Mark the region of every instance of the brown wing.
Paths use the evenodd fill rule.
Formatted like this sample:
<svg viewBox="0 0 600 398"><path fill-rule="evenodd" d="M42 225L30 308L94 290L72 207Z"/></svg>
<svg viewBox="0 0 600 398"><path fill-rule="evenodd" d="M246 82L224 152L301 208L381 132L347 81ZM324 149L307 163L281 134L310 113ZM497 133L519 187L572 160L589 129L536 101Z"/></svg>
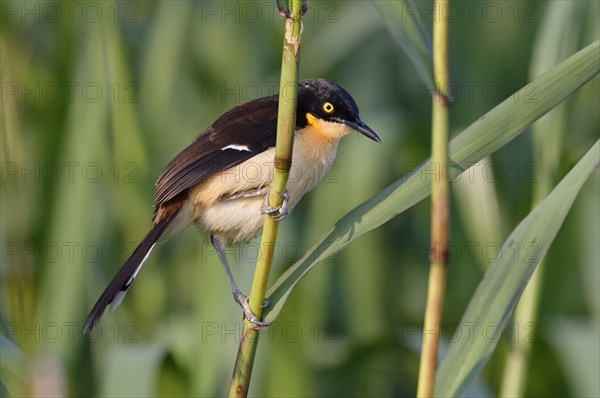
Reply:
<svg viewBox="0 0 600 398"><path fill-rule="evenodd" d="M275 145L278 101L277 96L270 96L257 99L235 107L224 114L173 159L165 168L157 180L154 198L154 204L156 208L171 199L214 174L239 164Z"/></svg>

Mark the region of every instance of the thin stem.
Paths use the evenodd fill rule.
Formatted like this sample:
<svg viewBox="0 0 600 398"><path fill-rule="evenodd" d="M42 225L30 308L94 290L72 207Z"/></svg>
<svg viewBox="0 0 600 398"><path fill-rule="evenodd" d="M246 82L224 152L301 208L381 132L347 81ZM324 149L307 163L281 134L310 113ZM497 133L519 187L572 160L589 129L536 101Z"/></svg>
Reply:
<svg viewBox="0 0 600 398"><path fill-rule="evenodd" d="M286 18L286 25L283 48L277 129L277 136L275 156L275 172L269 195L269 206L276 207L281 205L291 166L296 112L300 39L302 27L301 16L302 5L300 0L289 0L291 17ZM274 250L278 229L278 222L267 215L265 221L250 296L249 304L252 311L257 317L261 317ZM240 343L228 394L229 397L247 397L260 329L245 319Z"/></svg>
<svg viewBox="0 0 600 398"><path fill-rule="evenodd" d="M438 350L441 327L441 318L445 286L448 239L448 220L449 184L444 172L448 163L448 126L447 91L448 83L447 44L447 20L443 18L441 10L447 9L449 0L435 0L434 15L438 15L433 24L433 47L434 79L437 89L433 96L432 119L432 163L434 167L434 176L432 184L431 226L430 272L424 323L424 328L417 394L420 397L431 397L434 393Z"/></svg>
<svg viewBox="0 0 600 398"><path fill-rule="evenodd" d="M553 158L552 151L548 151L545 145L541 151L543 140L539 136L545 137L551 130L556 129L560 130L562 124L561 113L557 114L556 109L544 119L537 121L533 126L533 131L537 138L533 143L539 148L534 153L534 159L540 167L539 180L533 187L533 198L531 208L533 209L546 198L551 191L554 183L553 179L558 167ZM529 372L530 360L533 344L527 339L516 339L510 346L506 358L500 392L500 396L521 397L525 394ZM514 322L519 328L526 328L536 322L541 296L545 266L545 261L541 260L536 268L515 309ZM555 145L559 148L560 138ZM561 135L559 130L556 135ZM552 148L557 152L557 148Z"/></svg>
<svg viewBox="0 0 600 398"><path fill-rule="evenodd" d="M513 397L520 397L524 396L529 372L529 359L531 356L532 344L526 339L516 339L508 351L505 364L500 396ZM521 328L534 322L537 316L541 290L544 265L543 259L534 272L516 307L514 321L516 325Z"/></svg>

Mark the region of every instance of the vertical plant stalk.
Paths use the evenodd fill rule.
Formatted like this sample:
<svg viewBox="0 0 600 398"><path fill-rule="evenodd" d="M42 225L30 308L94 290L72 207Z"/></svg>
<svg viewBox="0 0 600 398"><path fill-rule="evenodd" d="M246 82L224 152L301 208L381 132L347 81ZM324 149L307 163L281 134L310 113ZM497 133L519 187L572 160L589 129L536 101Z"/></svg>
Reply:
<svg viewBox="0 0 600 398"><path fill-rule="evenodd" d="M433 50L434 78L436 89L433 94L432 115L432 163L434 170L432 184L430 270L424 322L424 327L417 393L417 397L431 397L434 393L438 351L441 328L441 318L445 287L448 240L448 232L449 184L446 174L448 159L448 95L447 30L447 21L443 16L443 10L447 9L449 0L435 0L434 11L433 34Z"/></svg>
<svg viewBox="0 0 600 398"><path fill-rule="evenodd" d="M538 181L533 187L533 196L531 210L535 209L551 192L555 183L554 176L558 174L558 162L562 140L562 128L564 124L564 105L554 109L547 115L536 122L532 127L535 147L534 156L534 162L539 166ZM504 367L504 373L499 396L521 397L525 396L533 345L530 339L518 338L509 347ZM514 324L517 330L526 330L533 329L538 316L545 268L545 260L541 259L520 298L514 312ZM551 132L555 139L554 146L549 148L546 141Z"/></svg>
<svg viewBox="0 0 600 398"><path fill-rule="evenodd" d="M538 320L540 303L546 266L543 258L535 270L514 311L514 322L515 330L533 331L529 339L520 338L514 339L508 348L499 396L521 397L525 396L528 383L532 352L536 339L535 324ZM553 3L546 11L535 40L529 73L532 79L540 75L546 70L553 67L570 54L577 51L581 31L569 28L573 26L581 26L587 12L586 8L570 2L564 3ZM566 105L562 104L533 124L531 133L533 149L533 160L539 171L537 182L533 185L532 210L550 194L557 183L556 176L560 175L559 169L565 133L568 129Z"/></svg>
<svg viewBox="0 0 600 398"><path fill-rule="evenodd" d="M520 397L525 396L533 345L529 339L519 338L512 345L508 351L504 367L504 373L501 386L500 396ZM539 263L529 281L515 309L514 321L515 327L519 330L528 330L534 327L538 316L546 260L542 259ZM547 156L543 150L537 150L536 163L542 165L538 183L533 188L533 197L531 209L535 209L552 191L553 177L557 173L558 163L552 163L551 156ZM533 125L533 131L539 138L549 130L559 128L562 124L561 116L555 117L557 108L551 113ZM539 149L542 144L542 139L538 138L537 143ZM556 144L559 148L560 140Z"/></svg>
<svg viewBox="0 0 600 398"><path fill-rule="evenodd" d="M269 195L269 206L276 207L281 205L288 179L292 161L293 139L296 121L296 110L300 38L302 29L301 14L301 0L289 0L291 15L286 17L286 23L283 47L281 76L280 82L275 160L275 172ZM260 319L262 312L278 229L278 221L266 215L249 301L249 305L253 313ZM242 334L228 394L229 397L243 397L247 396L259 335L261 328L245 319Z"/></svg>
<svg viewBox="0 0 600 398"><path fill-rule="evenodd" d="M500 396L523 397L527 386L527 382L529 374L529 360L531 355L532 344L526 339L520 338L514 341L508 352L505 363ZM535 270L515 309L514 323L516 328L528 330L534 323L537 317L540 297L544 267L544 259L538 265Z"/></svg>
<svg viewBox="0 0 600 398"><path fill-rule="evenodd" d="M558 163L553 161L553 156L548 156L548 149L543 140L552 129L560 129L563 123L562 113L557 115L557 108L536 123L532 126L536 139L534 144L539 149L533 154L537 165L541 165L538 182L533 188L532 210L542 202L551 192L554 184L553 176L557 175ZM521 397L525 396L529 373L530 359L533 344L528 339L518 338L510 347L506 357L502 382L499 396ZM545 260L541 259L520 298L514 312L514 325L519 330L528 330L535 325L539 311ZM558 158L557 148L561 147L559 138L554 149L556 158Z"/></svg>

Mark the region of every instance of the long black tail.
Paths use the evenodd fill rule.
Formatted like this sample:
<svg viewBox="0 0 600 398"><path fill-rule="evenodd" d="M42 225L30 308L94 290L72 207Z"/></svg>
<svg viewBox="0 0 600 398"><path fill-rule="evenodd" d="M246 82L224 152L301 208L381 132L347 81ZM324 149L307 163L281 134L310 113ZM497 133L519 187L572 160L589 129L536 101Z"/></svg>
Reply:
<svg viewBox="0 0 600 398"><path fill-rule="evenodd" d="M92 330L99 320L107 306L112 303L110 312L114 311L123 299L128 289L154 246L169 224L177 215L178 211L176 211L172 214L155 223L152 228L147 234L122 266L98 299L87 318L83 327L82 333L84 334Z"/></svg>

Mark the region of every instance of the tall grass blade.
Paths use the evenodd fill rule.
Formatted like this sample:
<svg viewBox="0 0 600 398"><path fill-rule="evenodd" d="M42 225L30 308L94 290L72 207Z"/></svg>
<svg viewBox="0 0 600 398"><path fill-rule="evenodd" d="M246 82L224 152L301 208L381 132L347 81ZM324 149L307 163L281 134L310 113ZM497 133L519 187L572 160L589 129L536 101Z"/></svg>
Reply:
<svg viewBox="0 0 600 398"><path fill-rule="evenodd" d="M476 121L450 142L450 162L460 173L498 149L513 139L534 122L565 99L599 72L600 68L600 41L596 41L567 59L524 87ZM395 182L348 213L298 261L294 264L277 280L268 293L271 303L264 313L266 321L272 321L276 318L292 289L305 274L317 264L339 251L350 242L365 233L383 224L428 196L431 191L430 183L432 172L431 164L429 160L410 175Z"/></svg>
<svg viewBox="0 0 600 398"><path fill-rule="evenodd" d="M529 75L534 78L565 58L577 49L583 28L587 5L580 2L550 2L548 6L534 44ZM536 122L532 127L533 161L539 171L536 181L532 188L532 208L538 205L550 192L560 177L561 157L564 153L564 137L567 131L568 103L563 103ZM503 378L499 396L523 397L528 384L531 358L534 347L528 340L522 339L512 342L506 356ZM514 313L514 321L517 326L536 322L541 301L545 268L543 260L537 267L521 297ZM535 341L535 334L531 338Z"/></svg>
<svg viewBox="0 0 600 398"><path fill-rule="evenodd" d="M434 90L432 50L432 40L419 18L420 14L418 5L413 0L404 0L402 1L378 1L372 2L376 7L385 21L391 35L405 52L414 66L420 78L429 90Z"/></svg>
<svg viewBox="0 0 600 398"><path fill-rule="evenodd" d="M1 389L5 390L8 396L24 396L28 393L27 388L28 380L27 369L30 364L30 359L22 348L15 343L9 336L12 332L10 329L12 325L8 325L2 322L2 327L3 331L0 335L0 350L2 354L0 356L0 371L2 375L1 380L2 384Z"/></svg>
<svg viewBox="0 0 600 398"><path fill-rule="evenodd" d="M139 344L135 346L125 344L121 344L112 348L108 354L102 374L101 392L100 396L109 397L123 397L127 396L132 397L148 397L157 395L158 375L161 363L165 354L164 346L157 344L150 345L146 344Z"/></svg>
<svg viewBox="0 0 600 398"><path fill-rule="evenodd" d="M436 384L435 396L460 396L464 390L477 375L490 356L498 341L500 335L530 278L537 265L547 252L582 186L589 176L600 164L600 140L594 145L540 205L535 208L515 229L505 242L473 296L467 309L459 325L470 325L474 331L467 336L461 329L462 338L456 336L440 366Z"/></svg>

